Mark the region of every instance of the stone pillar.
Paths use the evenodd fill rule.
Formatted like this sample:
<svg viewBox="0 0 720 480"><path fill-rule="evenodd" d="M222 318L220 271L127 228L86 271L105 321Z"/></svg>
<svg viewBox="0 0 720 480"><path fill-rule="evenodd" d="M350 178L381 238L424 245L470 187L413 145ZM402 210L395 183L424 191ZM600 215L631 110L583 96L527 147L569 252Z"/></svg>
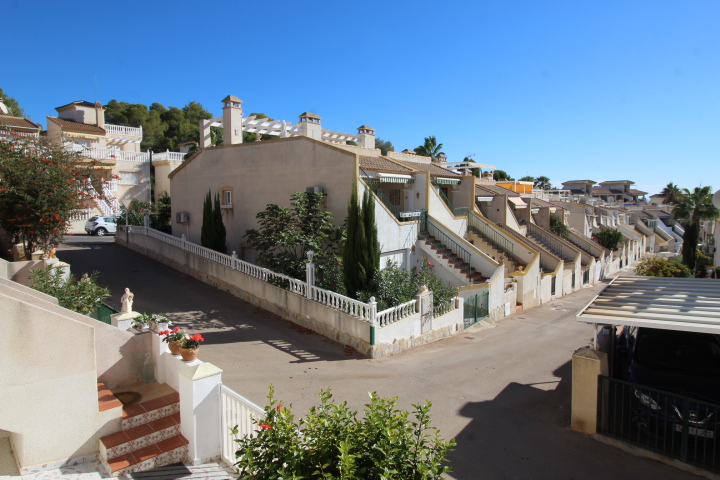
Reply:
<svg viewBox="0 0 720 480"><path fill-rule="evenodd" d="M195 465L205 463L219 459L221 454L221 418L220 403L221 369L211 364L198 361L199 365L189 366L180 370L178 391L180 396L181 433L189 441L188 450L188 459Z"/></svg>
<svg viewBox="0 0 720 480"><path fill-rule="evenodd" d="M315 283L315 264L310 261L306 263L306 298L312 298L312 288Z"/></svg>
<svg viewBox="0 0 720 480"><path fill-rule="evenodd" d="M425 333L432 330L433 308L433 293L428 289L426 285L419 285L417 294L414 297L416 301L416 312L420 313L421 323L421 334Z"/></svg>
<svg viewBox="0 0 720 480"><path fill-rule="evenodd" d="M598 375L608 375L608 361L605 353L587 348L576 351L572 358L572 392L571 415L571 428L576 431L587 434L595 434L597 430L598 392Z"/></svg>
<svg viewBox="0 0 720 480"><path fill-rule="evenodd" d="M358 127L358 134L359 140L358 145L364 148L375 149L375 130L370 127L366 125L361 125L363 126Z"/></svg>
<svg viewBox="0 0 720 480"><path fill-rule="evenodd" d="M207 148L212 145L211 136L211 132L210 127L213 122L212 118L207 120L200 120L200 148Z"/></svg>

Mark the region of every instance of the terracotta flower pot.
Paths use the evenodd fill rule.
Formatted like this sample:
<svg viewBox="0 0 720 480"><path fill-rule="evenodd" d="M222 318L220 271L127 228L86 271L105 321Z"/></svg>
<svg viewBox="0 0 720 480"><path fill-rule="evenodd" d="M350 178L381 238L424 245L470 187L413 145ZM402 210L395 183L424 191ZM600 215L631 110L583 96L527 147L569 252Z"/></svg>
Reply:
<svg viewBox="0 0 720 480"><path fill-rule="evenodd" d="M181 346L180 348L181 342L179 341L172 341L167 344L172 355L176 356L181 354Z"/></svg>
<svg viewBox="0 0 720 480"><path fill-rule="evenodd" d="M197 359L198 348L193 348L189 349L185 348L180 348L180 354L181 354L184 361L192 361Z"/></svg>

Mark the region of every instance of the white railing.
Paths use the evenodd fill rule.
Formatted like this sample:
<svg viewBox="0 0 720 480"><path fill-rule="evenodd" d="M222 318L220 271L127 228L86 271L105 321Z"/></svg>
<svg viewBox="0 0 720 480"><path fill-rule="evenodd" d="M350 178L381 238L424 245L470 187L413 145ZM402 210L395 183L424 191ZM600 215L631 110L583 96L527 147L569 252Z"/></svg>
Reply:
<svg viewBox="0 0 720 480"><path fill-rule="evenodd" d="M434 308L434 317L439 317L448 313L458 308L461 303L454 298L444 304L440 305L436 308Z"/></svg>
<svg viewBox="0 0 720 480"><path fill-rule="evenodd" d="M412 300L394 307L392 307L377 313L377 322L382 327L393 323L416 313L416 305L417 299Z"/></svg>
<svg viewBox="0 0 720 480"><path fill-rule="evenodd" d="M238 271L254 278L270 283L317 302L374 324L376 320L376 303L372 302L368 304L312 285L309 297L307 293L307 283L303 281L260 267L233 257L152 229L143 227L136 227L131 230L136 233L141 232L147 235L180 248L194 254Z"/></svg>
<svg viewBox="0 0 720 480"><path fill-rule="evenodd" d="M186 154L179 152L173 152L167 151L165 152L153 153L152 158L153 161L160 161L164 160L173 161L183 161Z"/></svg>
<svg viewBox="0 0 720 480"><path fill-rule="evenodd" d="M92 213L92 209L79 209L70 211L69 220L72 221L82 221L87 220L91 217Z"/></svg>
<svg viewBox="0 0 720 480"><path fill-rule="evenodd" d="M263 409L226 386L221 384L220 387L220 404L222 449L221 454L222 459L227 465L232 465L236 462L235 455L235 438L231 431L237 425L237 437L241 438L246 435L251 435L257 431L257 426L252 422L252 418L261 419L265 417L265 413Z"/></svg>
<svg viewBox="0 0 720 480"><path fill-rule="evenodd" d="M149 161L149 154L146 152L131 152L112 149L90 148L89 149L79 150L78 152L81 157L102 160L115 160L133 162L144 163Z"/></svg>
<svg viewBox="0 0 720 480"><path fill-rule="evenodd" d="M113 215L117 213L109 203L99 195L92 185L90 181L87 181L85 187L87 194L91 197L93 201L101 211L105 215Z"/></svg>
<svg viewBox="0 0 720 480"><path fill-rule="evenodd" d="M131 127L108 124L105 124L105 129L108 134L113 135L134 136L138 137L142 137L142 127Z"/></svg>
<svg viewBox="0 0 720 480"><path fill-rule="evenodd" d="M35 132L27 132L11 131L0 129L0 136L7 136L8 138L17 137L39 137L39 134Z"/></svg>
<svg viewBox="0 0 720 480"><path fill-rule="evenodd" d="M121 205L120 203L114 195L108 191L104 191L105 198L108 203L112 209L114 214L119 214L121 210Z"/></svg>
<svg viewBox="0 0 720 480"><path fill-rule="evenodd" d="M105 181L103 185L104 192L116 192L118 188L118 182L116 181Z"/></svg>

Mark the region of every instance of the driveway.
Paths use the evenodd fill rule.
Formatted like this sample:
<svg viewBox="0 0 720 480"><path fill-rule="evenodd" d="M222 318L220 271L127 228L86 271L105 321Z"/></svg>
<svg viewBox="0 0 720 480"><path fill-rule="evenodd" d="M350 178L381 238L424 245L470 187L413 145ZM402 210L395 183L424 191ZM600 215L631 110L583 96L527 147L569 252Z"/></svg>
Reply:
<svg viewBox="0 0 720 480"><path fill-rule="evenodd" d="M459 335L386 358L368 359L214 288L122 247L95 237L67 237L57 256L70 264L74 275L99 270L101 283L111 288L115 304L126 286L135 293L135 311L165 313L178 325L203 334L206 340L200 350L200 358L223 369L223 382L262 407L269 383L275 385L276 397L293 404L294 413L302 415L316 402L318 390L330 387L336 399L348 402L352 408L362 409L370 390L387 397L397 396L403 408L431 399L433 423L446 438L455 437L459 446L450 456L454 479L599 479L616 478L693 479L697 477L649 459L639 458L570 430L570 389L572 352L591 343L592 329L575 321L575 313L598 293L604 284L588 288L549 304L502 319L495 328L472 327Z"/></svg>

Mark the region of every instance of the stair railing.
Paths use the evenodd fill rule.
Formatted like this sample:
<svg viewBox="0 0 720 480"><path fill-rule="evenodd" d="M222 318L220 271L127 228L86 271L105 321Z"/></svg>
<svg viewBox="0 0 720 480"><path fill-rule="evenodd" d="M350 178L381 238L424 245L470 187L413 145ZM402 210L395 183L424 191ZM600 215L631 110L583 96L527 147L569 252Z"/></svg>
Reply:
<svg viewBox="0 0 720 480"><path fill-rule="evenodd" d="M564 250L563 245L556 239L552 238L551 234L550 234L541 228L533 224L528 224L528 233L536 237L553 253L561 258L565 259Z"/></svg>
<svg viewBox="0 0 720 480"><path fill-rule="evenodd" d="M476 229L491 242L497 246L500 250L509 255L514 257L513 250L514 246L513 242L493 227L486 221L472 212L469 212L468 219L468 226Z"/></svg>
<svg viewBox="0 0 720 480"><path fill-rule="evenodd" d="M444 193L441 188L437 183L433 182L431 183L441 198L447 206L451 212L454 212L454 208L451 202L447 196Z"/></svg>
<svg viewBox="0 0 720 480"><path fill-rule="evenodd" d="M390 211L395 217L399 221L408 221L407 219L401 218L401 213L399 210L382 191L377 184L375 180L371 177L362 169L360 169L362 175L361 179L365 185Z"/></svg>
<svg viewBox="0 0 720 480"><path fill-rule="evenodd" d="M471 265L471 260L472 256L470 252L464 248L451 237L443 232L439 227L432 222L429 218L425 217L424 221L421 221L421 233L425 233L430 236L434 237L439 243L447 248L455 255L469 266Z"/></svg>

